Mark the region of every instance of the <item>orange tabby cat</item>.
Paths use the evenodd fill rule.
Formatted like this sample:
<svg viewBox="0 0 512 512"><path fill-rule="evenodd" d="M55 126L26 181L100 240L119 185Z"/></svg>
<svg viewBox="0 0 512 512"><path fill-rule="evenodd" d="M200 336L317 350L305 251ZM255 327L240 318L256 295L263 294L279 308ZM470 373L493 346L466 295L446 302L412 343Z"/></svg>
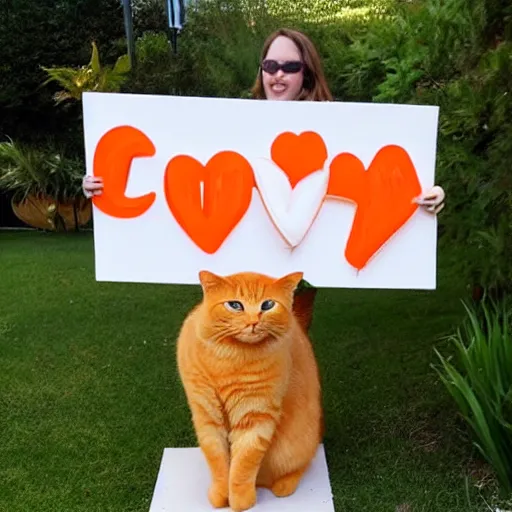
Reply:
<svg viewBox="0 0 512 512"><path fill-rule="evenodd" d="M212 507L221 508L229 505L235 511L247 510L256 504L256 486L268 487L276 496L285 497L294 492L316 452L322 436L321 389L317 366L310 341L292 312L294 292L303 274L294 273L279 279L253 273L242 273L223 277L204 271L200 275L204 300L186 317L178 341L177 352L178 366L199 443L209 466L212 480L208 495Z"/></svg>

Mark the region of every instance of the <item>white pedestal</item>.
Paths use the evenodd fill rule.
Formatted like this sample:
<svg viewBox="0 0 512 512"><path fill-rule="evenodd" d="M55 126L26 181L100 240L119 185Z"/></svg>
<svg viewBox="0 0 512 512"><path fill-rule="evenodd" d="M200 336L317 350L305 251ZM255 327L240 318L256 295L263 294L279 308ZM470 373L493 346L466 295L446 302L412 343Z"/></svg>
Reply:
<svg viewBox="0 0 512 512"><path fill-rule="evenodd" d="M199 448L165 448L149 512L213 512L217 510L227 511L231 508L214 509L210 504L207 498L207 493L210 483L210 474L203 455ZM258 488L257 493L257 504L250 510L256 512L335 512L324 448L321 444L309 470L304 476L295 493L291 496L284 498L277 498L269 490Z"/></svg>

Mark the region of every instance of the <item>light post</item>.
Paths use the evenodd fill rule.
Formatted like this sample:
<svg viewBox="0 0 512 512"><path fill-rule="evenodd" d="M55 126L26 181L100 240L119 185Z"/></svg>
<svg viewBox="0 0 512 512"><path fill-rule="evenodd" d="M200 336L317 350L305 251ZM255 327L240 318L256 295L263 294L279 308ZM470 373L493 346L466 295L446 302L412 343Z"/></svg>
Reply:
<svg viewBox="0 0 512 512"><path fill-rule="evenodd" d="M182 30L185 19L185 12L187 5L191 3L191 0L165 0L165 4L167 17L168 35L168 40L171 45L173 53L177 54L177 41L178 33ZM136 64L136 57L134 36L133 27L133 12L131 0L121 0L123 7L124 23L127 42L128 54L132 69Z"/></svg>
<svg viewBox="0 0 512 512"><path fill-rule="evenodd" d="M133 24L132 11L131 0L122 0L124 19L125 31L127 42L128 54L130 62L132 69L135 67L136 63L135 42L134 39L133 28Z"/></svg>
<svg viewBox="0 0 512 512"><path fill-rule="evenodd" d="M168 24L169 38L174 54L177 54L177 37L179 32L183 27L185 16L185 6L186 2L183 0L165 0L168 20Z"/></svg>

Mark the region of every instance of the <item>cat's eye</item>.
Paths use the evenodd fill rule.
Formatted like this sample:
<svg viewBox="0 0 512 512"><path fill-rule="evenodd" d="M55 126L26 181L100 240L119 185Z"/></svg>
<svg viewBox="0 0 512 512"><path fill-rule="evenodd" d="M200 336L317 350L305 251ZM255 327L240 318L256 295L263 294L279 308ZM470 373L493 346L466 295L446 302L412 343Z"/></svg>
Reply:
<svg viewBox="0 0 512 512"><path fill-rule="evenodd" d="M272 300L265 300L261 305L261 310L263 311L267 311L271 309L275 306L275 302Z"/></svg>
<svg viewBox="0 0 512 512"><path fill-rule="evenodd" d="M229 301L225 303L226 308L235 311L243 311L244 309L243 304L239 301Z"/></svg>

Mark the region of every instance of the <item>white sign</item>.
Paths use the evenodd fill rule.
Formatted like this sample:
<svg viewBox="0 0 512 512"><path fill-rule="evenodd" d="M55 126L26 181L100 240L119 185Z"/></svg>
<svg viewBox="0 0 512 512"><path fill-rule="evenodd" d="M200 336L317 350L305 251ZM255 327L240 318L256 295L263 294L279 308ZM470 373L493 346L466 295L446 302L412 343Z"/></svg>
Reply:
<svg viewBox="0 0 512 512"><path fill-rule="evenodd" d="M149 512L211 512L215 510L209 502L207 496L207 492L211 482L210 472L203 454L197 446L189 448L165 448L151 501ZM263 488L257 488L257 502L250 512L335 512L324 446L321 444L308 470L304 475L296 491L290 496L283 498L274 496L271 491ZM230 508L226 507L218 510L229 512Z"/></svg>
<svg viewBox="0 0 512 512"><path fill-rule="evenodd" d="M96 270L98 281L198 284L198 271L205 269L223 275L249 270L278 277L293 271L303 271L305 280L318 287L434 289L436 282L436 254L437 224L434 216L418 208L412 199L434 185L438 108L426 106L322 102L285 102L100 93L84 93L83 101L87 174L104 177L104 193L95 197L93 210Z"/></svg>

